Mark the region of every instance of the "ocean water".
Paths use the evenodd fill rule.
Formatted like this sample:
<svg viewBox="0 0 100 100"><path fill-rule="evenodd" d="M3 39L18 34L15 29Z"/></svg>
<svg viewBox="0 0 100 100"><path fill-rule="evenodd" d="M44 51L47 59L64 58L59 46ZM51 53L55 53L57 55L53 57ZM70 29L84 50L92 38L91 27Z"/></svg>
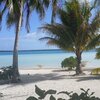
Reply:
<svg viewBox="0 0 100 100"><path fill-rule="evenodd" d="M61 68L61 64L62 60L66 58L71 56L75 56L75 54L71 52L66 52L59 50L34 50L32 51L19 51L19 68L27 68L25 69L32 68L36 68L40 67L45 68ZM100 60L95 59L95 56L96 52L94 51L87 51L89 52L84 52L82 55L82 61L86 62L86 68L93 68L100 67ZM0 52L0 67L12 65L12 52Z"/></svg>

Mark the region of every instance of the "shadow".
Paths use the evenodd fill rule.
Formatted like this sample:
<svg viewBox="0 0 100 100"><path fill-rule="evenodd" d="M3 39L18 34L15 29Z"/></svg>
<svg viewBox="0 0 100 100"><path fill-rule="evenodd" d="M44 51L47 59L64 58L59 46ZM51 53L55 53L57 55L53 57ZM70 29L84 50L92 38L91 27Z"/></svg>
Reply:
<svg viewBox="0 0 100 100"><path fill-rule="evenodd" d="M77 79L78 82L82 81L86 81L91 80L91 81L96 80L100 80L100 75L92 75L84 77L83 76Z"/></svg>
<svg viewBox="0 0 100 100"><path fill-rule="evenodd" d="M33 75L29 74L25 74L21 75L21 81L18 83L10 83L10 86L8 83L8 86L2 89L2 90L6 88L17 87L15 86L22 85L22 86L33 83L36 84L38 82L47 81L48 80L52 81L53 80L57 80L66 79L67 75L60 75L56 73L52 73L48 74L35 74Z"/></svg>
<svg viewBox="0 0 100 100"><path fill-rule="evenodd" d="M96 80L100 80L100 75L87 75L84 73L83 75L77 76L75 74L71 75L66 75L66 78L65 75L61 76L59 78L63 77L61 78L64 79L62 78L69 79L76 79L77 82L85 81L92 80L90 81ZM64 70L54 70L51 72L67 72L67 73L72 71ZM91 70L92 69L90 69L85 70L84 68L84 71L88 71L90 74ZM56 79L55 78L55 80L56 80Z"/></svg>
<svg viewBox="0 0 100 100"><path fill-rule="evenodd" d="M99 80L100 80L100 75L83 75L79 76L71 75L67 75L69 76L65 78L68 79L75 79L77 82L86 81L92 80L90 81Z"/></svg>
<svg viewBox="0 0 100 100"><path fill-rule="evenodd" d="M60 75L56 73L52 73L48 74L42 74L28 75L23 75L21 76L22 84L35 83L43 81L52 80L57 80L66 79L67 75Z"/></svg>
<svg viewBox="0 0 100 100"><path fill-rule="evenodd" d="M2 89L8 88L15 87L19 85L23 86L29 84L34 83L35 85L38 81L39 82L50 80L50 81L55 80L61 80L66 79L67 80L76 79L74 80L78 82L92 80L90 81L96 80L100 80L100 76L98 75L85 75L77 76L69 75L65 75L65 73L59 74L60 73L55 73L55 72L60 70L55 70L54 72L47 74L32 74L34 75L30 74L25 74L21 75L21 82L19 83L13 83L12 85L12 83L6 87ZM59 71L64 71L62 70L61 70Z"/></svg>
<svg viewBox="0 0 100 100"><path fill-rule="evenodd" d="M52 70L52 72L68 72L68 70L64 69L58 70L60 69L56 70Z"/></svg>

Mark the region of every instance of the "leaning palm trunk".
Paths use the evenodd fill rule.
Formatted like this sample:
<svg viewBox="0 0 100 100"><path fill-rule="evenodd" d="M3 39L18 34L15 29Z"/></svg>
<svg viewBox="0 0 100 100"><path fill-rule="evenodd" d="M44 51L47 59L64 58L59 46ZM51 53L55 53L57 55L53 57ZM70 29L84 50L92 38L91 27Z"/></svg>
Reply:
<svg viewBox="0 0 100 100"><path fill-rule="evenodd" d="M19 38L19 34L22 22L22 15L23 7L23 3L21 0L20 7L21 5L19 12L20 10L19 14L20 13L18 17L19 17L19 20L17 24L16 31L15 41L14 45L13 56L13 73L12 82L17 82L19 80L19 76L18 65L18 46Z"/></svg>

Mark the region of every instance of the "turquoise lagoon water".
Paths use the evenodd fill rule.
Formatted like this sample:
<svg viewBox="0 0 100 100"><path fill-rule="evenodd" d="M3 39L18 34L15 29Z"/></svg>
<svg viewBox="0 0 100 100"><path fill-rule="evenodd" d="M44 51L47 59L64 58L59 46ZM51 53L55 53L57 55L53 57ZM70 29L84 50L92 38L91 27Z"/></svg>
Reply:
<svg viewBox="0 0 100 100"><path fill-rule="evenodd" d="M27 68L25 69L32 68L39 68L37 67L42 66L44 68L61 68L61 61L65 58L72 56L75 56L75 54L71 52L66 52L59 50L32 50L30 51L19 51L19 68ZM86 68L93 68L100 67L100 60L96 60L95 57L96 52L94 51L90 51L88 52L84 52L82 55L82 61L85 61L86 63ZM12 65L12 52L0 52L0 67Z"/></svg>

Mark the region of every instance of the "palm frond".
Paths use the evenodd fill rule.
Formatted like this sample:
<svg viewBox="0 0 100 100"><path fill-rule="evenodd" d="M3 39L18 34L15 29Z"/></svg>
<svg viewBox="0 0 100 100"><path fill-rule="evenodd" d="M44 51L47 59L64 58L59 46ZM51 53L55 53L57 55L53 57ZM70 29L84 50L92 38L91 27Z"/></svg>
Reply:
<svg viewBox="0 0 100 100"><path fill-rule="evenodd" d="M18 19L17 20L18 17L15 18L14 14L12 13L8 13L7 16L6 20L8 21L6 21L7 27L7 28L11 28L14 24L15 25Z"/></svg>
<svg viewBox="0 0 100 100"><path fill-rule="evenodd" d="M55 23L54 22L56 15L57 9L58 7L57 6L58 0L52 0L52 14L51 19L51 23Z"/></svg>
<svg viewBox="0 0 100 100"><path fill-rule="evenodd" d="M100 34L98 35L91 40L87 47L91 49L95 48L96 46L100 46Z"/></svg>
<svg viewBox="0 0 100 100"><path fill-rule="evenodd" d="M28 34L30 30L30 26L29 21L31 11L30 10L29 2L27 0L26 2L26 8L27 12L26 19L26 27Z"/></svg>
<svg viewBox="0 0 100 100"><path fill-rule="evenodd" d="M98 32L100 27L100 12L98 12L95 16L91 23L90 22L90 27L91 29L90 30L94 33Z"/></svg>
<svg viewBox="0 0 100 100"><path fill-rule="evenodd" d="M49 7L50 1L51 0L43 0L43 4L47 9Z"/></svg>
<svg viewBox="0 0 100 100"><path fill-rule="evenodd" d="M84 52L82 51L87 50L89 44L92 39L96 38L97 41L96 35L97 37L97 33L95 33L99 30L100 26L100 18L98 12L97 13L93 20L90 23L90 18L92 14L91 13L91 6L87 3L89 2L84 2L83 4L79 4L81 3L77 0L71 0L69 3L69 1L65 3L65 7L64 9L60 9L59 7L57 14L58 15L60 20L61 20L61 24L57 23L51 24L46 24L42 27L39 29L41 29L45 32L48 33L49 37L45 37L42 39L48 41L47 43L52 45L56 45L61 48L67 50L71 50L75 51L76 50L80 50L80 52ZM94 7L95 3L93 6ZM93 45L92 47L94 47Z"/></svg>
<svg viewBox="0 0 100 100"><path fill-rule="evenodd" d="M100 59L100 48L98 48L97 51L96 55L96 59Z"/></svg>

